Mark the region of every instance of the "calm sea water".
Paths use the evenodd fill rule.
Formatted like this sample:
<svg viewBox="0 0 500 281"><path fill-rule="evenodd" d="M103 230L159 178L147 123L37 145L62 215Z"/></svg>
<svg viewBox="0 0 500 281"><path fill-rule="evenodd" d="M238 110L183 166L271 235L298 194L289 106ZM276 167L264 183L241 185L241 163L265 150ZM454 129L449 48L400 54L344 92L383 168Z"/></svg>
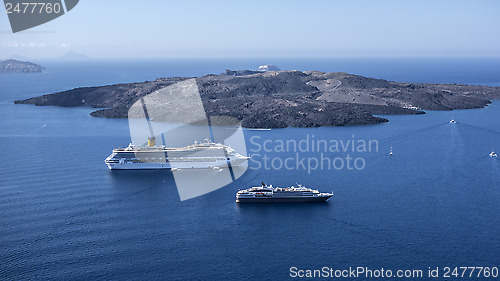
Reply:
<svg viewBox="0 0 500 281"><path fill-rule="evenodd" d="M246 174L231 184L206 195L180 202L171 174L165 171L110 172L103 162L113 148L126 145L130 140L127 121L91 118L89 108L38 107L12 104L14 100L76 87L149 80L167 76L193 76L223 72L226 68L237 69L254 68L260 64L273 63L285 69L341 71L398 81L444 83L463 83L500 86L500 60L482 59L365 59L281 60L118 61L71 63L40 62L48 68L45 73L29 75L0 75L0 143L2 159L0 174L0 279L9 280L27 279L116 280L140 279L189 280L287 280L292 266L304 269L318 269L324 266L340 269L362 266L378 269L423 269L448 266L500 266L500 159L487 157L493 147L500 148L500 102L496 102L484 109L432 112L419 116L388 116L389 124L341 128L285 129L266 131L245 131L248 151L257 155L255 142L312 138L319 140L377 140L378 150L370 152L324 152L325 157L343 157L347 155L364 160L364 169L318 169L310 171L301 168L276 170L256 169L256 162L252 162ZM263 181L277 185L291 185L297 182L326 191L334 190L335 196L327 204L277 205L238 205L234 202L236 190L258 184ZM269 157L283 159L297 156L295 151L265 153ZM320 153L301 153L299 157L320 157ZM387 156L392 145L394 156ZM447 123L453 116L457 124Z"/></svg>

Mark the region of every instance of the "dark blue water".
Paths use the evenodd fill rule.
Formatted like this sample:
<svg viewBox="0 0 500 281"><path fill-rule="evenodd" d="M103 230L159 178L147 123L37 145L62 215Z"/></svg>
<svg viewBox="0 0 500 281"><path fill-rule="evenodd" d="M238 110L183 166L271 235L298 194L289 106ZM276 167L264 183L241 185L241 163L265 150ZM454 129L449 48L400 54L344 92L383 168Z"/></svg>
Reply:
<svg viewBox="0 0 500 281"><path fill-rule="evenodd" d="M389 124L341 128L285 129L266 131L245 131L248 151L257 155L255 143L280 140L301 140L307 137L319 140L377 140L378 150L368 152L338 152L322 151L325 158L345 157L362 158L366 166L362 169L265 169L252 162L246 174L233 183L206 195L185 201L180 201L171 173L159 171L110 172L103 162L113 148L126 145L130 140L127 121L91 118L89 108L38 107L12 104L13 100L76 87L149 80L166 76L192 76L223 72L226 68L239 69L254 68L260 64L273 63L285 69L341 71L398 81L419 82L464 83L500 86L500 60L474 59L372 59L282 60L127 61L87 62L78 64L45 62L46 73L30 75L0 75L0 142L2 161L0 172L0 279L125 280L131 279L198 280L288 280L290 267L318 269L324 266L341 269L363 265L375 269L424 269L440 266L500 266L500 159L487 157L493 147L500 151L500 103L496 102L484 109L447 112L431 112L418 116L388 116ZM263 181L277 185L291 185L297 182L326 191L334 191L335 197L327 204L281 205L238 205L234 202L236 190L258 184ZM272 159L295 157L297 152L259 152L256 161L265 154ZM319 158L321 152L299 153L299 157ZM392 145L394 156L387 156ZM453 116L457 124L447 123Z"/></svg>

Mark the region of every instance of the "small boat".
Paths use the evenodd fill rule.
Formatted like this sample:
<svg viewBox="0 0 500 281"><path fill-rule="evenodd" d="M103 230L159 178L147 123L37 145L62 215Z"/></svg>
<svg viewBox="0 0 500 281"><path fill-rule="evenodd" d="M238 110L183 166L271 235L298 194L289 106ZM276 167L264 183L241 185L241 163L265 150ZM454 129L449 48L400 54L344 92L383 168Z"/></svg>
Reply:
<svg viewBox="0 0 500 281"><path fill-rule="evenodd" d="M491 157L498 157L498 156L494 151L494 149L492 149L492 152L488 155Z"/></svg>
<svg viewBox="0 0 500 281"><path fill-rule="evenodd" d="M390 151L389 156L392 156L393 155L392 144L391 147Z"/></svg>
<svg viewBox="0 0 500 281"><path fill-rule="evenodd" d="M456 122L453 117L452 118L449 123L456 123Z"/></svg>

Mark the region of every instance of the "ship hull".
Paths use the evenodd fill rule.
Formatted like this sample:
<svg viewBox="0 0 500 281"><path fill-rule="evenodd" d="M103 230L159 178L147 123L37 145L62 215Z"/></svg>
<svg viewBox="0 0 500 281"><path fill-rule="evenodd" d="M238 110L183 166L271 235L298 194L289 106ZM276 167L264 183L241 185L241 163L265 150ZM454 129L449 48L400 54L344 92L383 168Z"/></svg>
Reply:
<svg viewBox="0 0 500 281"><path fill-rule="evenodd" d="M270 197L265 198L259 197L237 198L236 201L238 203L296 203L319 202L325 202L333 196L318 196L316 197L284 197L280 198Z"/></svg>
<svg viewBox="0 0 500 281"><path fill-rule="evenodd" d="M220 161L218 162L181 162L172 164L167 162L168 163L107 163L108 168L111 170L154 170L191 169L207 169L228 168L227 161ZM247 160L235 160L231 161L231 166L236 167L242 164Z"/></svg>

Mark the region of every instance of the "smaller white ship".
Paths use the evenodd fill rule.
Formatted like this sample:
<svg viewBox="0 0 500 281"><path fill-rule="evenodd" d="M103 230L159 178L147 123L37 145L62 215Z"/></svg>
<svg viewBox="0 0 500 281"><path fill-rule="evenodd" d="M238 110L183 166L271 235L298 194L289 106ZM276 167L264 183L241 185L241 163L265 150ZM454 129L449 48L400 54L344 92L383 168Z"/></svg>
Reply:
<svg viewBox="0 0 500 281"><path fill-rule="evenodd" d="M491 157L498 157L498 156L494 151L494 149L492 149L492 152L488 155Z"/></svg>
<svg viewBox="0 0 500 281"><path fill-rule="evenodd" d="M456 123L456 120L455 122L454 118L453 116L449 123Z"/></svg>
<svg viewBox="0 0 500 281"><path fill-rule="evenodd" d="M325 202L333 196L333 193L324 193L314 189L307 188L299 184L297 188L293 186L284 188L276 187L276 188L271 185L267 186L264 182L261 186L238 191L236 195L236 203L269 203L288 202L292 203L303 202L301 203L310 202Z"/></svg>

